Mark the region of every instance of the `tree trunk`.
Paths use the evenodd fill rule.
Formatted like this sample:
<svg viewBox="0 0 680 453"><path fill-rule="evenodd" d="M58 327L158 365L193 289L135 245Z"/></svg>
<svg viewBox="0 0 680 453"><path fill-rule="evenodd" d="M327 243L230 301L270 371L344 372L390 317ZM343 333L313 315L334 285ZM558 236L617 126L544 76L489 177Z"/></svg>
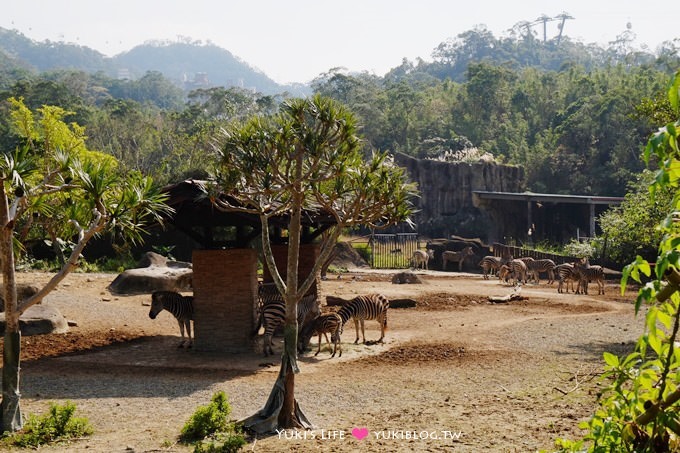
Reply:
<svg viewBox="0 0 680 453"><path fill-rule="evenodd" d="M247 430L257 434L266 434L273 433L278 429L312 429L313 425L307 418L300 408L294 396L295 363L295 356L290 354L297 354L296 344L297 328L291 329L287 324L284 328L284 348L280 370L269 397L264 407L255 414L238 422ZM288 340L294 336L293 343Z"/></svg>
<svg viewBox="0 0 680 453"><path fill-rule="evenodd" d="M4 190L4 181L0 181L1 188L0 199L0 257L4 287L5 325L2 382L2 401L0 405L0 410L2 414L0 432L14 432L22 429L22 420L20 408L19 375L20 371L20 338L19 319L20 313L17 308L17 298L12 237L13 237L13 219L10 219L8 199Z"/></svg>
<svg viewBox="0 0 680 453"><path fill-rule="evenodd" d="M14 432L22 429L22 420L20 406L19 377L20 361L20 340L21 336L20 332L13 332L6 330L4 336L3 366L2 377L2 402L0 406L2 413L2 422L0 428L1 432Z"/></svg>

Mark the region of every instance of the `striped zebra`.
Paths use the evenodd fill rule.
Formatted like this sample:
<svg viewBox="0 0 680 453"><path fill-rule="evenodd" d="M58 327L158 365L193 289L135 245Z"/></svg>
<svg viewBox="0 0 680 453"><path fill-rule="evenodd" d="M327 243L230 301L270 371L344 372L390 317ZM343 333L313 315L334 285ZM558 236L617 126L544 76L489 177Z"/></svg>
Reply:
<svg viewBox="0 0 680 453"><path fill-rule="evenodd" d="M187 333L189 342L187 348L191 348L193 344L191 322L194 318L193 301L193 296L184 296L179 293L171 291L156 291L152 293L152 300L149 315L150 319L155 319L160 312L165 309L175 317L179 325L182 340L178 347L183 347L185 342L185 328Z"/></svg>
<svg viewBox="0 0 680 453"><path fill-rule="evenodd" d="M507 265L509 269L509 276L512 276L514 279L515 286L521 282L525 284L527 283L527 266L525 262L521 259L512 259Z"/></svg>
<svg viewBox="0 0 680 453"><path fill-rule="evenodd" d="M471 246L467 246L461 250L457 252L451 251L444 251L442 254L442 269L446 270L448 262L458 262L459 272L462 271L464 262L468 257L474 255L474 253Z"/></svg>
<svg viewBox="0 0 680 453"><path fill-rule="evenodd" d="M260 327L264 325L264 332L263 349L265 357L273 353L273 337L277 328L285 322L286 304L282 297L277 293L271 293L266 296L262 303L255 334L259 331ZM315 294L305 295L298 303L297 310L298 334L310 314L315 315L320 314L320 308L319 303Z"/></svg>
<svg viewBox="0 0 680 453"><path fill-rule="evenodd" d="M379 294L369 294L371 295L358 296L348 302L339 309L337 313L341 318L343 326L350 318L354 319L356 338L354 344L358 343L359 337L359 324L361 324L361 331L364 345L366 343L364 327L364 320L375 320L379 323L381 331L380 339L376 342L382 342L387 328L387 313L389 306L389 301L386 296Z"/></svg>
<svg viewBox="0 0 680 453"><path fill-rule="evenodd" d="M562 293L564 285L566 284L566 292L569 292L569 284L571 281L571 287L572 291L574 290L573 283L574 282L579 280L578 275L575 273L573 264L569 263L564 263L556 266L554 271L557 276L558 282L558 293Z"/></svg>
<svg viewBox="0 0 680 453"><path fill-rule="evenodd" d="M482 268L483 274L483 278L488 280L490 272L493 270L495 275L499 270L504 261L499 257L489 255L482 258L478 265Z"/></svg>
<svg viewBox="0 0 680 453"><path fill-rule="evenodd" d="M507 282L508 278L509 278L511 273L510 268L508 264L503 264L499 267L498 272L498 277L501 282Z"/></svg>
<svg viewBox="0 0 680 453"><path fill-rule="evenodd" d="M598 286L598 294L605 294L604 271L602 267L598 265L590 265L586 259L581 259L583 260L574 263L574 271L578 278L578 284L576 294L588 294L588 288L589 282L594 280Z"/></svg>
<svg viewBox="0 0 680 453"><path fill-rule="evenodd" d="M434 251L430 250L425 251L421 250L415 250L411 258L411 264L414 269L422 268L426 270L428 269L428 262L433 256Z"/></svg>
<svg viewBox="0 0 680 453"><path fill-rule="evenodd" d="M540 259L536 260L532 260L527 262L527 269L529 276L530 280L534 279L538 285L540 282L540 273L547 273L548 279L548 284L552 284L554 280L554 270L556 266L555 262L550 259Z"/></svg>
<svg viewBox="0 0 680 453"><path fill-rule="evenodd" d="M298 340L298 352L303 353L314 335L318 335L318 347L315 356L318 355L321 349L321 341L322 333L330 347L330 342L327 335L330 332L333 345L331 357L334 357L339 348L339 356L342 355L341 337L343 325L342 319L336 312L322 313L304 326L300 332Z"/></svg>

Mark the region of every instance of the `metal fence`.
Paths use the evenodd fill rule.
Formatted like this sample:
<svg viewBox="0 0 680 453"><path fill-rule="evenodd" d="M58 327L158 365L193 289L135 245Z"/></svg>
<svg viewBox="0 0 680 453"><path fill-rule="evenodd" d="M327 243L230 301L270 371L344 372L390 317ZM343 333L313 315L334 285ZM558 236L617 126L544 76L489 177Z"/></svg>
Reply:
<svg viewBox="0 0 680 453"><path fill-rule="evenodd" d="M410 267L410 260L413 252L419 248L418 236L417 233L401 233L399 234L373 234L370 239L371 251L371 267L382 269L403 269Z"/></svg>

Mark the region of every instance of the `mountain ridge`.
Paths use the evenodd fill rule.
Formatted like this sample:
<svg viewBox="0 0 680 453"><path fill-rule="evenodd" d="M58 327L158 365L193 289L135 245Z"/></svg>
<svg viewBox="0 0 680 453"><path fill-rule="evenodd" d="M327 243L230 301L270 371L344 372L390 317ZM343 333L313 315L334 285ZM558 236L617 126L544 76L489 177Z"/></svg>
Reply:
<svg viewBox="0 0 680 453"><path fill-rule="evenodd" d="M10 30L0 27L0 52L4 54L1 66L15 67L40 72L62 69L73 69L91 73L102 71L112 78L139 78L149 71L157 71L177 85L187 91L197 87L204 88L212 86L239 87L259 92L266 95L273 95L287 92L294 95L305 95L311 93L311 87L301 83L283 85L276 82L260 70L255 68L229 51L214 44L197 41L174 42L162 41L149 41L110 57L88 47L75 44L45 40L38 42L27 37L17 30Z"/></svg>

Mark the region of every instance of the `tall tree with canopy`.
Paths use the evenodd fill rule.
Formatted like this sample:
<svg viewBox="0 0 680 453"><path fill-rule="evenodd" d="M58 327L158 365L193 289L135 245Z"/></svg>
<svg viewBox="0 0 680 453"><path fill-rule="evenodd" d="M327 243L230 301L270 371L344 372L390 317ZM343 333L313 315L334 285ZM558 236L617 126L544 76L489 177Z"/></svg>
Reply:
<svg viewBox="0 0 680 453"><path fill-rule="evenodd" d="M163 203L163 196L152 184L151 180L136 173L123 176L112 157L88 150L84 143L84 129L76 124L68 124L63 120L69 113L59 107L47 106L37 109L37 115L26 107L22 100L11 98L9 102L9 115L11 126L19 144L14 150L5 150L0 156L0 252L3 288L5 324L2 381L1 432L12 432L22 428L19 387L21 336L19 318L29 308L38 303L54 289L77 265L83 249L89 240L107 229L115 229L133 242L141 240L144 226L150 219L160 221L160 214L169 208ZM21 301L17 300L14 244L26 236L18 234L42 223L49 224L49 228L60 237L69 240L76 237L75 244L63 266L35 295Z"/></svg>
<svg viewBox="0 0 680 453"><path fill-rule="evenodd" d="M219 189L228 197L214 197L214 204L223 210L244 212L259 216L262 230L262 247L265 260L274 282L286 303L283 352L280 371L266 405L258 412L242 421L245 428L261 434L284 428L309 428L313 426L300 409L295 397L295 376L300 370L297 361L297 303L312 286L323 264L329 257L341 232L347 228L362 225L378 228L409 220L412 209L411 199L416 193L416 187L407 181L404 170L396 166L386 153L374 153L368 160L364 159L361 142L356 133L356 121L352 113L336 102L318 95L309 99L293 99L284 103L277 115L265 117L259 116L225 130L218 152L219 160L217 176ZM302 279L297 278L303 215L310 212L331 216L335 224L320 237L318 257L309 275ZM288 219L287 237L288 243L285 281L275 262L270 242L270 218L283 217Z"/></svg>

